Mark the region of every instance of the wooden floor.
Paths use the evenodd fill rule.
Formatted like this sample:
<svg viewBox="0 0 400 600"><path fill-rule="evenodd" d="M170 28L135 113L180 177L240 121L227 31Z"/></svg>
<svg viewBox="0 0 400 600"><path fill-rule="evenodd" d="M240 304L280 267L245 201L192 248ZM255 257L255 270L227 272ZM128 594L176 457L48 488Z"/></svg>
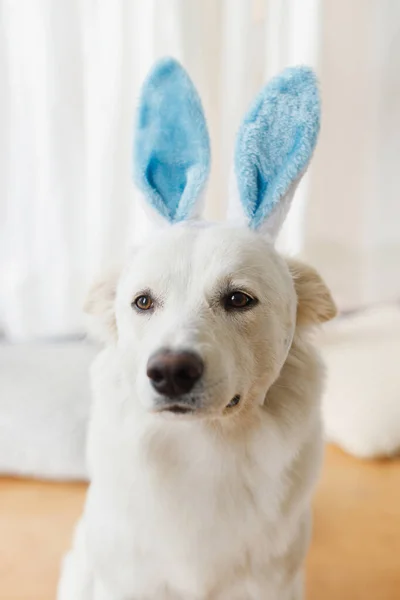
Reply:
<svg viewBox="0 0 400 600"><path fill-rule="evenodd" d="M315 502L314 539L308 562L308 600L400 600L400 461L365 463L349 458L336 449L328 448L324 471ZM0 479L0 600L54 600L60 560L63 553L68 546L73 524L79 513L84 499L85 486L78 484L54 484Z"/></svg>

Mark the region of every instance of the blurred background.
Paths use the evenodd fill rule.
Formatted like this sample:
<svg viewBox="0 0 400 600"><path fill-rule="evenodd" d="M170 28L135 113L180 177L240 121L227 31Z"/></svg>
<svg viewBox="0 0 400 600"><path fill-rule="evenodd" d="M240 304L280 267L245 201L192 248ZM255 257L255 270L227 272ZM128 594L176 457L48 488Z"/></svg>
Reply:
<svg viewBox="0 0 400 600"><path fill-rule="evenodd" d="M82 305L88 285L99 272L121 259L147 226L131 177L132 129L140 86L155 59L172 54L186 67L200 92L211 132L213 164L207 195L206 217L223 220L229 198L228 185L235 133L249 102L268 79L286 66L304 63L313 66L319 76L322 98L322 131L313 162L296 195L294 205L278 242L281 251L298 254L317 267L331 288L342 314L317 338L330 371L323 409L328 440L360 458L396 456L400 448L400 221L400 1L391 0L0 0L0 233L0 469L1 473L56 478L85 478L83 451L89 399L87 369L96 348L84 340ZM395 598L381 593L370 597Z"/></svg>

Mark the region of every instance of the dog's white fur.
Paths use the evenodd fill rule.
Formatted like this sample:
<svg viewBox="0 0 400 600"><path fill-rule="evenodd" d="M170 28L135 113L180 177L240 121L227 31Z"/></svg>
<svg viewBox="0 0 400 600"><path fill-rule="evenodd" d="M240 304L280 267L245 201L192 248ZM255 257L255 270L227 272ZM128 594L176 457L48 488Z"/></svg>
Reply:
<svg viewBox="0 0 400 600"><path fill-rule="evenodd" d="M319 470L322 446L320 422L321 364L309 338L310 327L334 316L335 308L325 285L312 269L294 261L284 261L261 236L243 228L224 226L197 227L175 225L133 252L122 273L94 287L86 306L108 342L92 367L93 404L88 443L88 459L91 478L85 509L76 533L73 549L66 559L59 588L58 600L299 600L302 596L302 566L310 535L310 499ZM194 392L201 404L194 417L157 414L157 396L146 377L146 363L153 353L164 347L199 352L206 365L202 383ZM260 301L252 310L226 313L220 299L226 289L246 290ZM135 295L148 289L156 299L154 311L139 313L130 306ZM236 408L225 408L237 393L243 399Z"/></svg>

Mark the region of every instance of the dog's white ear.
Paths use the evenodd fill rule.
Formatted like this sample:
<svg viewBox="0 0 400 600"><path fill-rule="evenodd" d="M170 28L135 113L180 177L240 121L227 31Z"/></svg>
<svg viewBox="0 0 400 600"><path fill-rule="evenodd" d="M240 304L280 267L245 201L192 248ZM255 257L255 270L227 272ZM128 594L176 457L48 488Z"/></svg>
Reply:
<svg viewBox="0 0 400 600"><path fill-rule="evenodd" d="M297 325L308 325L325 322L334 318L337 313L337 308L329 290L322 278L314 268L290 257L287 261L293 280L298 300L297 311Z"/></svg>
<svg viewBox="0 0 400 600"><path fill-rule="evenodd" d="M153 68L143 86L141 96L135 133L133 162L135 181L142 191L156 221L159 214L166 222L173 223L197 217L201 211L199 199L208 177L210 166L210 148L208 131L200 99L194 86L185 70L173 58L160 60Z"/></svg>
<svg viewBox="0 0 400 600"><path fill-rule="evenodd" d="M115 301L117 284L120 272L119 269L114 269L99 279L90 287L84 306L84 311L87 316L86 323L88 334L96 340L107 343L117 340L117 332L115 312Z"/></svg>
<svg viewBox="0 0 400 600"><path fill-rule="evenodd" d="M235 153L234 166L236 181L231 194L228 217L237 219L241 212L250 227L260 231L275 239L286 217L296 188L309 163L318 137L320 117L320 100L315 74L307 67L295 67L287 69L268 83L258 96L245 117L238 133Z"/></svg>

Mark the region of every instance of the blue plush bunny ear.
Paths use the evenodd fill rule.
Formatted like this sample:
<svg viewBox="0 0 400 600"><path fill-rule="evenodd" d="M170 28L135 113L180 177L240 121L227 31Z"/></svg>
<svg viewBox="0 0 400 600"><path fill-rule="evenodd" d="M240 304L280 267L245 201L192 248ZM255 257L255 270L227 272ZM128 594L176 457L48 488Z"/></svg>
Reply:
<svg viewBox="0 0 400 600"><path fill-rule="evenodd" d="M263 89L246 115L238 134L235 155L235 169L240 200L250 227L254 229L260 228L275 237L285 218L296 187L308 165L317 141L320 119L320 99L315 75L309 68L303 67L287 68Z"/></svg>
<svg viewBox="0 0 400 600"><path fill-rule="evenodd" d="M157 63L150 73L143 86L135 135L134 150L134 173L137 184L144 193L149 204L168 221L172 223L196 216L196 203L208 177L210 162L210 146L207 128L200 99L192 82L186 72L175 60L168 58Z"/></svg>

